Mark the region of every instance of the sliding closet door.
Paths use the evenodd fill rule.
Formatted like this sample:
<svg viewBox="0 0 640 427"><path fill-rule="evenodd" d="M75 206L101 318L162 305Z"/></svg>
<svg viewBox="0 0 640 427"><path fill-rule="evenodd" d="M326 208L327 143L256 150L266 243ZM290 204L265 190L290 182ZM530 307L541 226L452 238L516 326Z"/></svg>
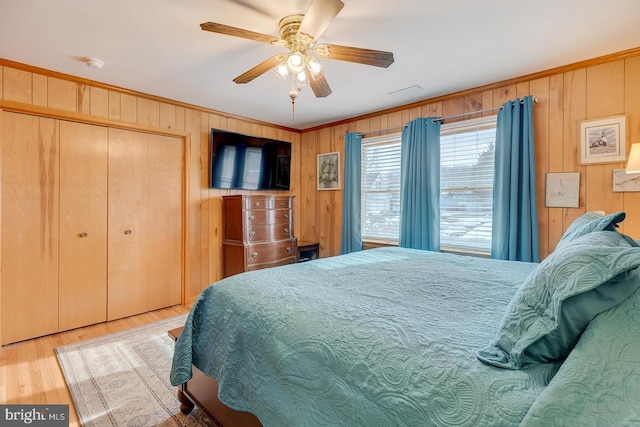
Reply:
<svg viewBox="0 0 640 427"><path fill-rule="evenodd" d="M148 303L148 272L145 268L146 251L145 244L148 238L148 227L146 223L146 214L148 203L148 165L146 160L148 156L148 134L118 129L110 129L108 146L109 156L108 185L108 319L111 320L147 311Z"/></svg>
<svg viewBox="0 0 640 427"><path fill-rule="evenodd" d="M106 321L107 261L107 143L108 131L106 127L64 121L60 123L60 248L59 285L60 331Z"/></svg>
<svg viewBox="0 0 640 427"><path fill-rule="evenodd" d="M1 297L2 343L9 343L56 332L58 328L58 185L59 178L58 160L58 126L56 120L21 114L2 112L2 216L1 243L2 293Z"/></svg>

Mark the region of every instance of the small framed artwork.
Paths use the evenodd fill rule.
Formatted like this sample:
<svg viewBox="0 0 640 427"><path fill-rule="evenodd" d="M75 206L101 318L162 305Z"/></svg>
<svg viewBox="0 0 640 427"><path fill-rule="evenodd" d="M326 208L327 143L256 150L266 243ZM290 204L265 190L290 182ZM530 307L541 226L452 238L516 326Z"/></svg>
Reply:
<svg viewBox="0 0 640 427"><path fill-rule="evenodd" d="M545 207L579 208L580 172L570 172L568 173L546 173L546 194Z"/></svg>
<svg viewBox="0 0 640 427"><path fill-rule="evenodd" d="M613 192L640 192L640 173L627 173L625 169L613 169Z"/></svg>
<svg viewBox="0 0 640 427"><path fill-rule="evenodd" d="M317 156L317 190L335 190L340 189L340 153L338 152L322 154Z"/></svg>
<svg viewBox="0 0 640 427"><path fill-rule="evenodd" d="M612 117L593 120L585 120L580 123L580 164L622 162L626 160L626 115Z"/></svg>

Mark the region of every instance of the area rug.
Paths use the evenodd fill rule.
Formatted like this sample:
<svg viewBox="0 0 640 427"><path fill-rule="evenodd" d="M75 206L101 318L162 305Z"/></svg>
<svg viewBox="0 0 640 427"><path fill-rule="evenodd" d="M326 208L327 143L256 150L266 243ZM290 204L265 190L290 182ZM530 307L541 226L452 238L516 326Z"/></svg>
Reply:
<svg viewBox="0 0 640 427"><path fill-rule="evenodd" d="M82 426L215 426L197 407L189 416L180 412L175 387L170 384L169 379L174 343L167 333L171 329L183 326L186 318L186 314L143 326L57 348L56 353Z"/></svg>

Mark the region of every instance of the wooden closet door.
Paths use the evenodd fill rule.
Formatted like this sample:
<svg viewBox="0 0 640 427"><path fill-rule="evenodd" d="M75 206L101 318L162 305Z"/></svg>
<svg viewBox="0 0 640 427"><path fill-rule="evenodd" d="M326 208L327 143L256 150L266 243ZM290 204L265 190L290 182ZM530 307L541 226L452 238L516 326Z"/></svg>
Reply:
<svg viewBox="0 0 640 427"><path fill-rule="evenodd" d="M108 129L104 127L73 122L61 121L60 126L60 218L59 293L59 330L65 330L105 321L107 305L107 146Z"/></svg>
<svg viewBox="0 0 640 427"><path fill-rule="evenodd" d="M146 223L149 228L146 254L147 258L148 277L150 289L149 300L149 309L157 309L181 303L182 281L182 233L183 167L184 163L183 152L183 142L181 138L156 135L149 135L148 158L148 206Z"/></svg>
<svg viewBox="0 0 640 427"><path fill-rule="evenodd" d="M108 149L109 153L108 182L108 301L107 318L111 320L143 312L148 310L148 271L145 267L146 259L145 245L148 238L146 219L146 214L148 203L148 134L117 129L109 129Z"/></svg>
<svg viewBox="0 0 640 427"><path fill-rule="evenodd" d="M2 293L1 297L2 343L9 343L58 332L58 211L59 196L58 141L58 129L56 120L14 113L2 112L2 194L1 265Z"/></svg>
<svg viewBox="0 0 640 427"><path fill-rule="evenodd" d="M184 160L182 139L130 131L110 129L109 133L108 204L108 316L109 320L173 305L180 304L182 288L182 218L183 170Z"/></svg>

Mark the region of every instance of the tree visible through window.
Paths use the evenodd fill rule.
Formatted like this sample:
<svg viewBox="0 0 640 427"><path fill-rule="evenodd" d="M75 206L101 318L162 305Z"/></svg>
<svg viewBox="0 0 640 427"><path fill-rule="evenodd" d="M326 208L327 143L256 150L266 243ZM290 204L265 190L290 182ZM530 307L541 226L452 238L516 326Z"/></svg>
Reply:
<svg viewBox="0 0 640 427"><path fill-rule="evenodd" d="M496 116L471 120L441 125L441 181L440 208L441 250L489 253L491 246L492 206ZM362 239L366 241L397 243L399 234L400 200L400 147L401 133L372 138L364 138L362 146Z"/></svg>

